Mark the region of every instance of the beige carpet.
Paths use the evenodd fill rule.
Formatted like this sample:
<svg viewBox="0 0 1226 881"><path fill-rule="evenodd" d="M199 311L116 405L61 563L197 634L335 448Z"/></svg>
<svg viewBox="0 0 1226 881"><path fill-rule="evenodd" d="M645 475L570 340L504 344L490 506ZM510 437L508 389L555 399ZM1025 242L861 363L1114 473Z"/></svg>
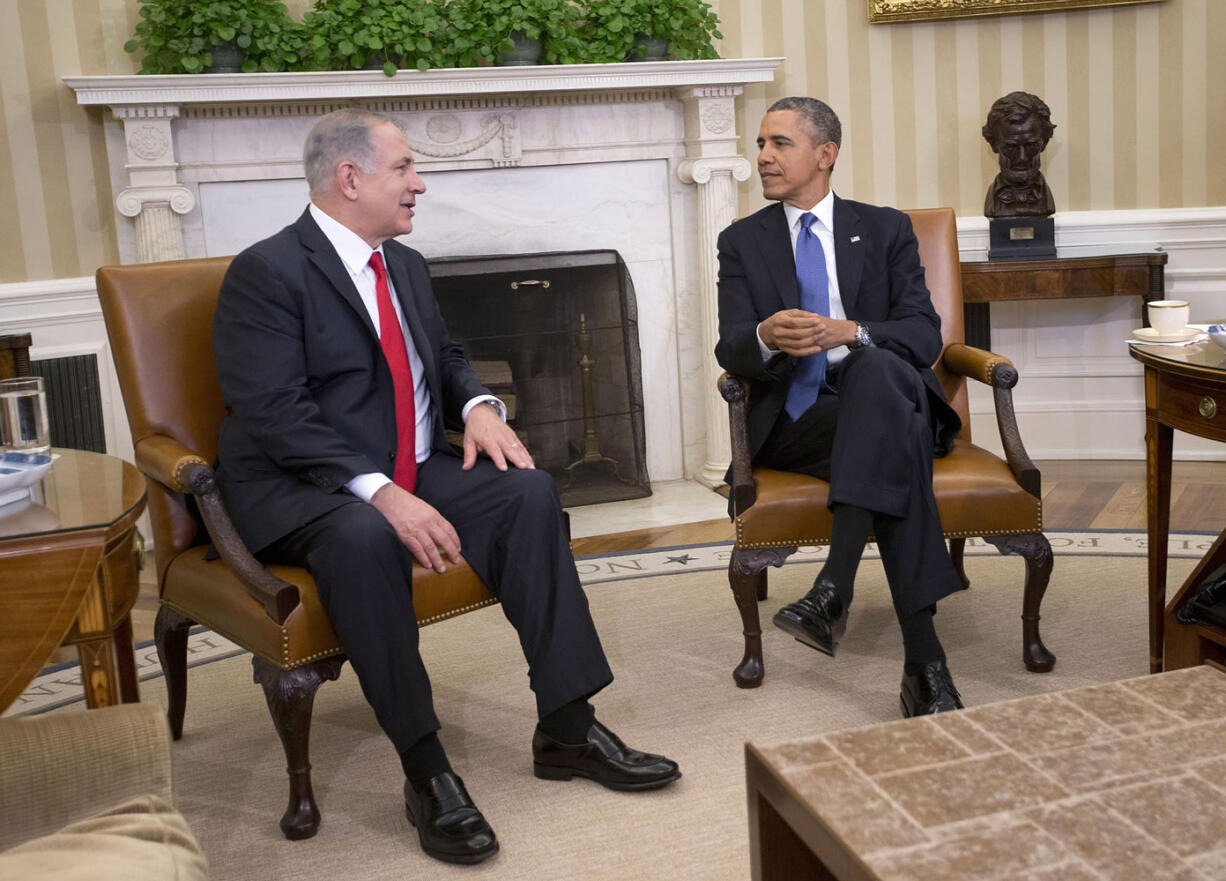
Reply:
<svg viewBox="0 0 1226 881"><path fill-rule="evenodd" d="M450 758L499 836L503 852L478 868L452 868L423 857L401 807L402 780L396 755L373 721L350 668L318 692L312 740L315 788L325 817L318 836L306 842L285 842L275 825L287 797L283 755L245 654L190 670L185 737L174 747L177 798L219 879L380 879L486 877L505 879L746 879L749 875L743 756L745 740L768 744L896 718L902 648L879 562L864 562L848 632L835 660L819 654L768 626L777 606L803 592L817 570L813 563L772 570L771 597L762 606L767 673L763 688L737 690L729 673L741 654L740 624L722 571L686 572L593 584L587 592L617 679L596 701L599 716L633 745L665 753L679 760L685 777L665 791L630 795L610 792L586 781L546 782L532 777L529 747L534 709L515 636L496 607L424 629L422 639ZM942 603L936 620L956 681L969 705L1145 674L1147 653L1144 557L1058 555L1043 612L1043 636L1059 660L1052 674L1027 674L1020 660L1021 559L988 556L967 559L973 588ZM1178 584L1194 563L1189 559L1171 559L1171 583ZM166 701L159 679L143 684L144 700Z"/></svg>

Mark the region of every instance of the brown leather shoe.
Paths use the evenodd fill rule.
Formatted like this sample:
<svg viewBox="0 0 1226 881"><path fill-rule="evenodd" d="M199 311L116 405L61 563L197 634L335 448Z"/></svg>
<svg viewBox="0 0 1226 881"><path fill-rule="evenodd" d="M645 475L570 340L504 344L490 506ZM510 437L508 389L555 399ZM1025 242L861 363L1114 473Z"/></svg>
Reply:
<svg viewBox="0 0 1226 881"><path fill-rule="evenodd" d="M475 864L492 856L500 849L495 834L469 796L461 779L450 770L430 779L422 792L418 793L406 782L404 792L406 812L409 822L416 826L423 851L431 857L450 863Z"/></svg>
<svg viewBox="0 0 1226 881"><path fill-rule="evenodd" d="M682 776L676 763L662 756L644 753L628 747L612 732L596 720L588 730L585 743L566 744L556 740L537 727L532 742L535 776L542 779L569 780L576 776L586 777L610 789L631 791L657 789L668 784Z"/></svg>
<svg viewBox="0 0 1226 881"><path fill-rule="evenodd" d="M774 625L801 642L833 657L839 641L845 633L848 615L848 610L839 596L833 583L826 579L818 579L809 594L797 601L781 608L773 618Z"/></svg>
<svg viewBox="0 0 1226 881"><path fill-rule="evenodd" d="M953 683L951 675L944 660L927 663L916 674L909 674L904 670L900 694L900 703L903 717L911 717L952 711L965 708L960 695Z"/></svg>

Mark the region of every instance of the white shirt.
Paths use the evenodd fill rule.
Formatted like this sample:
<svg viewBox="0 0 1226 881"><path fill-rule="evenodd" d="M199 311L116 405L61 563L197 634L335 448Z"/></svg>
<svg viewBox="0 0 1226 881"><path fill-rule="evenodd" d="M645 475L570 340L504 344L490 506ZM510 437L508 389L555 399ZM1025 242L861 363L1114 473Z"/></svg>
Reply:
<svg viewBox="0 0 1226 881"><path fill-rule="evenodd" d="M361 237L311 203L309 207L311 215L336 251L351 278L375 328L379 330L378 306L375 273L370 264L370 256L377 251L383 257L383 247L372 249ZM424 367L409 330L389 272L387 279L393 305L403 334L414 384L415 434L415 456L418 463L424 462L431 452L435 415L424 373ZM355 476L345 486L351 493L369 503L375 492L392 480L380 471ZM494 401L505 420L505 409L501 402L491 396L478 396L467 402L461 414L465 420L472 407L486 400Z"/></svg>
<svg viewBox="0 0 1226 881"><path fill-rule="evenodd" d="M843 320L847 318L841 299L835 260L833 225L834 194L832 190L814 206L807 210L785 203L783 207L788 223L790 245L795 259L797 237L803 227L802 216L808 213L814 214L816 218L810 229L818 238L823 248L828 278L829 306L829 318ZM848 346L840 346L827 350L827 364L833 364L845 357L849 351ZM764 362L778 354L780 350L771 350L761 340L759 323L758 341Z"/></svg>

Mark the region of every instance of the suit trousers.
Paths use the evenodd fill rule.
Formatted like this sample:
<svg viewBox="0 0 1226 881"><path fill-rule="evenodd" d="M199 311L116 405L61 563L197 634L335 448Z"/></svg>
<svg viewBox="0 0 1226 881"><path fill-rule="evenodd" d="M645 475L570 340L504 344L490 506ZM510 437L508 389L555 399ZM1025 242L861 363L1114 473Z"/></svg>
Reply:
<svg viewBox="0 0 1226 881"><path fill-rule="evenodd" d="M501 603L502 610L519 635L540 717L569 702L591 696L613 680L571 555L563 514L552 477L545 471L514 469L502 472L482 457L471 471L463 471L458 456L437 452L420 465L415 494L432 505L456 528L464 558ZM322 603L382 728L401 752L441 725L434 711L430 681L419 651L418 627L412 603L412 555L376 508L355 498L287 535L259 554L261 560L304 566L315 578ZM507 663L491 657L490 664Z"/></svg>
<svg viewBox="0 0 1226 881"><path fill-rule="evenodd" d="M934 430L926 388L918 372L893 352L873 347L854 350L830 369L827 380L831 388L823 390L814 404L795 422L783 411L755 460L755 464L815 476L830 483L828 503L853 505L874 512L874 532L898 617L906 617L961 588L946 546L932 488Z"/></svg>

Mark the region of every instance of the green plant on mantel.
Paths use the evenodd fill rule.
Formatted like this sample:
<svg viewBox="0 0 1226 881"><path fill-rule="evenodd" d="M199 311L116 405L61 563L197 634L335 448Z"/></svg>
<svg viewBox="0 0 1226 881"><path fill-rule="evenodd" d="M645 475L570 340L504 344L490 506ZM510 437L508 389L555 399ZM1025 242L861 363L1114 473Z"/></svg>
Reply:
<svg viewBox="0 0 1226 881"><path fill-rule="evenodd" d="M444 33L447 27L443 4L424 0L317 0L313 11L303 15L311 53L308 65L315 69L350 69L381 68L387 76L393 76L399 67L422 69L451 66L450 60L444 53Z"/></svg>
<svg viewBox="0 0 1226 881"><path fill-rule="evenodd" d="M246 72L300 69L306 44L301 26L290 18L283 3L273 0L210 0L203 2L188 0L142 0L133 38L125 43L124 50L130 53L145 51L139 74L204 73L214 62L214 50L233 46L243 55L242 70Z"/></svg>
<svg viewBox="0 0 1226 881"><path fill-rule="evenodd" d="M576 28L581 16L581 8L569 0L450 0L446 7L446 16L451 27L448 56L456 67L465 67L493 61L514 48L516 38L540 41L542 45L541 64L575 63L583 60L583 50Z"/></svg>
<svg viewBox="0 0 1226 881"><path fill-rule="evenodd" d="M713 42L724 37L719 30L719 21L711 6L702 0L585 0L582 36L586 48L584 61L610 63L635 58L637 42L644 38L668 39L670 57L677 60L710 59L719 57Z"/></svg>
<svg viewBox="0 0 1226 881"><path fill-rule="evenodd" d="M144 50L140 74L206 73L221 49L234 46L243 54L242 71L381 69L390 77L401 67L421 69L472 66L497 62L520 38L542 42L541 64L615 63L639 57L638 41L645 37L669 39L670 57L680 60L718 57L713 42L722 38L717 17L705 0L317 0L299 23L290 18L283 3L275 0L141 0L134 37L123 46L128 53Z"/></svg>

